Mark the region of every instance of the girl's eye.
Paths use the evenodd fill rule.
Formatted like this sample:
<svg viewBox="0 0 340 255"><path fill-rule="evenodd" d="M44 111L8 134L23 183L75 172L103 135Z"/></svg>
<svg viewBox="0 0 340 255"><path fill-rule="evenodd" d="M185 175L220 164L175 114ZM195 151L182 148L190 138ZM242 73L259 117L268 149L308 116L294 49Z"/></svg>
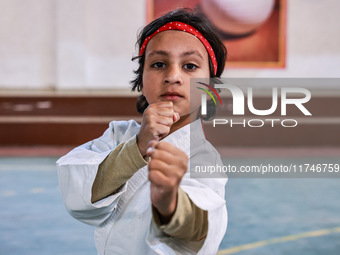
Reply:
<svg viewBox="0 0 340 255"><path fill-rule="evenodd" d="M194 69L198 68L198 66L194 64L190 63L189 64L185 64L183 67L184 69L191 70L196 70Z"/></svg>
<svg viewBox="0 0 340 255"><path fill-rule="evenodd" d="M160 68L164 68L165 66L166 65L162 62L157 62L151 65L153 66L151 67L158 68L156 69Z"/></svg>

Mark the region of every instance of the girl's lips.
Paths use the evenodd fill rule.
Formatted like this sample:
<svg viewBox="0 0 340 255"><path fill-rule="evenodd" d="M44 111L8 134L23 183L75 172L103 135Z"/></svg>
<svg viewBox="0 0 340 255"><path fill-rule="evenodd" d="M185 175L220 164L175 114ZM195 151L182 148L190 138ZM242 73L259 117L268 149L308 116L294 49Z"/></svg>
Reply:
<svg viewBox="0 0 340 255"><path fill-rule="evenodd" d="M176 101L181 99L182 98L184 97L177 93L166 93L161 96L161 97L165 99L165 100L172 101Z"/></svg>

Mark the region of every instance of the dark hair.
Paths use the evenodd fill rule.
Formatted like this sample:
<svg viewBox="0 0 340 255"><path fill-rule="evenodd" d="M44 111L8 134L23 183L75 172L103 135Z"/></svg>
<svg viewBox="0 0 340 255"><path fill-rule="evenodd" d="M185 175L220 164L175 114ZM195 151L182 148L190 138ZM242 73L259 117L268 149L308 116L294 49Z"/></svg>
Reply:
<svg viewBox="0 0 340 255"><path fill-rule="evenodd" d="M216 57L217 63L217 71L215 76L212 63L209 57L210 78L220 77L223 72L225 64L227 52L226 48L221 40L217 31L210 21L198 10L193 10L186 8L180 8L172 11L146 25L139 34L137 42L138 49L140 49L146 37L152 34L160 27L169 22L173 21L177 21L185 23L195 28L205 37L212 47ZM138 90L136 91L140 92L142 88L143 73L145 58L145 51L142 56L133 57L132 60L138 59L139 66L137 70L133 71L136 75L135 79L131 81L132 87L132 91ZM142 95L138 98L137 105L137 111L141 113L148 107L148 103L145 97ZM212 115L208 111L208 115ZM215 114L216 109L215 109L213 114Z"/></svg>

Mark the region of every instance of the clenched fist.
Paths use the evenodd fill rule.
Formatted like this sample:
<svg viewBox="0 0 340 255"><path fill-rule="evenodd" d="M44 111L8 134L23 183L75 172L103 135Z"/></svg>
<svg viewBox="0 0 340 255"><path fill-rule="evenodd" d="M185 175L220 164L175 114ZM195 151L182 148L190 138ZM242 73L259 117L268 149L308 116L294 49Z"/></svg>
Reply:
<svg viewBox="0 0 340 255"><path fill-rule="evenodd" d="M170 143L153 141L149 143L149 149L147 150L147 154L151 159L149 163L149 175L151 194L151 200L152 204L158 211L162 215L161 220L164 225L169 222L176 209L177 201L177 194L180 183L187 170L188 164L188 159L187 154Z"/></svg>
<svg viewBox="0 0 340 255"><path fill-rule="evenodd" d="M148 143L153 140L157 141L163 138L169 134L171 126L180 119L179 114L174 112L173 108L173 104L170 100L166 102L161 102L150 104L143 114L143 118L139 134L137 136L137 144L143 158L146 154L146 151L148 147Z"/></svg>

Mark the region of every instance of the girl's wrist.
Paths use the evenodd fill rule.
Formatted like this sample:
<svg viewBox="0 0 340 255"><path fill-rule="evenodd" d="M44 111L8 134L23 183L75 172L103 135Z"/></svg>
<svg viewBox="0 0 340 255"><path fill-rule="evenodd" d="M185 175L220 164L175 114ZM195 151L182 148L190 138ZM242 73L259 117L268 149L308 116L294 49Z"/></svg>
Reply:
<svg viewBox="0 0 340 255"><path fill-rule="evenodd" d="M141 143L139 139L139 137L137 134L136 139L137 146L139 150L139 151L143 158L147 157L146 156L146 152L147 148L146 147L141 145Z"/></svg>
<svg viewBox="0 0 340 255"><path fill-rule="evenodd" d="M171 196L171 197L168 202L167 199L164 199L161 204L157 205L153 205L156 209L159 215L159 218L162 225L168 224L175 213L177 206L177 191L176 194Z"/></svg>

